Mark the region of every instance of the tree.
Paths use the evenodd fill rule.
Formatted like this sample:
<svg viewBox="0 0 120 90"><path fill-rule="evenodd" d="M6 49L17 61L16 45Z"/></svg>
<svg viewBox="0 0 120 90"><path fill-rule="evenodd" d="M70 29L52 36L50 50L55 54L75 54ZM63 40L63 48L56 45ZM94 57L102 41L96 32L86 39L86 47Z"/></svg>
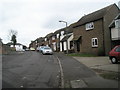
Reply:
<svg viewBox="0 0 120 90"><path fill-rule="evenodd" d="M16 38L16 35L12 35L11 40L14 46L15 46L17 42Z"/></svg>
<svg viewBox="0 0 120 90"><path fill-rule="evenodd" d="M15 46L17 42L17 38L16 40L17 36L17 31L13 30L10 30L9 35L9 37L13 44Z"/></svg>

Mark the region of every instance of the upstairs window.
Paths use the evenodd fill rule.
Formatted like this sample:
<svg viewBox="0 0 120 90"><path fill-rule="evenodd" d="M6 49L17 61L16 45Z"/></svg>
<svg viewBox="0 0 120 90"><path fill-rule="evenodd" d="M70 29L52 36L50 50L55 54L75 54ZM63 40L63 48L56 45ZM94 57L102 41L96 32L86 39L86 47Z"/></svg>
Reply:
<svg viewBox="0 0 120 90"><path fill-rule="evenodd" d="M55 36L52 36L52 40L55 40Z"/></svg>
<svg viewBox="0 0 120 90"><path fill-rule="evenodd" d="M98 38L92 38L92 47L98 47Z"/></svg>
<svg viewBox="0 0 120 90"><path fill-rule="evenodd" d="M64 34L64 31L61 31L61 36L65 35Z"/></svg>
<svg viewBox="0 0 120 90"><path fill-rule="evenodd" d="M116 20L115 21L115 28L120 28L120 19Z"/></svg>
<svg viewBox="0 0 120 90"><path fill-rule="evenodd" d="M86 26L86 30L90 30L94 28L94 23L92 21L91 23L87 23Z"/></svg>
<svg viewBox="0 0 120 90"><path fill-rule="evenodd" d="M45 38L45 41L47 41L47 38Z"/></svg>

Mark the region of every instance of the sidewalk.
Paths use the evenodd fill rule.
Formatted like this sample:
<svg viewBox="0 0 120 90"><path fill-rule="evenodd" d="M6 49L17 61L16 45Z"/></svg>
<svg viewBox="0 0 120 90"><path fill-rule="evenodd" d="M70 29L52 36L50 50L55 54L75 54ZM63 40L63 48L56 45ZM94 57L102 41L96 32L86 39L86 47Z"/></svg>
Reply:
<svg viewBox="0 0 120 90"><path fill-rule="evenodd" d="M110 60L109 61L109 57L72 57L74 58L78 61L82 63L88 67L92 69L98 69L108 71L118 72L118 65L120 65L120 64L112 64Z"/></svg>
<svg viewBox="0 0 120 90"><path fill-rule="evenodd" d="M100 57L75 57L73 58L70 56L65 55L60 53L56 53L56 55L59 59L61 63L63 71L63 75L64 85L65 88L118 88L118 82L117 80L105 79L94 72L95 71L90 68L94 68L92 67L97 68L98 68L98 65L100 69L102 64L104 66L111 64L112 65L114 65L110 63L108 59L108 62L105 58L105 63L102 56L102 58ZM110 69L116 71L117 66L115 65L116 68L115 68ZM79 60L80 62L80 63L78 62ZM108 57L103 57L106 58ZM87 62L90 61L92 62ZM98 61L95 61L96 60Z"/></svg>

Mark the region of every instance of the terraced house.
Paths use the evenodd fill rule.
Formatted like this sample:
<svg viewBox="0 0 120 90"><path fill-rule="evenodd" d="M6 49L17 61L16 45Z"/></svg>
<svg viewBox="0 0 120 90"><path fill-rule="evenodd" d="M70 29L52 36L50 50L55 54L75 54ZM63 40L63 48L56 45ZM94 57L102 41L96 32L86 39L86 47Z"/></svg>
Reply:
<svg viewBox="0 0 120 90"><path fill-rule="evenodd" d="M119 12L120 14L120 10L116 4L113 4L111 5L99 10L84 16L77 22L76 23L73 27L74 28L73 32L74 38L73 37L74 44L74 48L75 52L83 53L87 53L99 55L108 55L108 53L111 49L111 36L109 26L110 24L118 14Z"/></svg>
<svg viewBox="0 0 120 90"><path fill-rule="evenodd" d="M114 19L111 23L109 27L110 28L111 36L111 44L112 48L115 47L115 46L120 44L120 12Z"/></svg>

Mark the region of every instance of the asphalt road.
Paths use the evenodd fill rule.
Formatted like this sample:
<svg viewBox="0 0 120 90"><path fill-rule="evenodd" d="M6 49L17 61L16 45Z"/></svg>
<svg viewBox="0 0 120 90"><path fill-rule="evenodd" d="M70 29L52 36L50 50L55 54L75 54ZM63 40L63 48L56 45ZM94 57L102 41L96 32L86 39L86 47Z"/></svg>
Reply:
<svg viewBox="0 0 120 90"><path fill-rule="evenodd" d="M73 58L60 53L55 53L52 55L42 55L41 53L33 51L27 51L29 52L19 53L15 53L8 55L3 56L3 68L2 72L3 80L3 88L59 88L62 82L63 86L62 88L98 88L118 88L118 82L110 80L106 80L97 75L96 73L89 68L84 65Z"/></svg>
<svg viewBox="0 0 120 90"><path fill-rule="evenodd" d="M57 62L57 59L53 56L55 55L43 55L40 53L32 51L27 51L29 52L19 53L14 53L10 55L7 55L3 56L3 74L3 88L58 88L59 86L59 77L60 75L59 70L59 66Z"/></svg>

